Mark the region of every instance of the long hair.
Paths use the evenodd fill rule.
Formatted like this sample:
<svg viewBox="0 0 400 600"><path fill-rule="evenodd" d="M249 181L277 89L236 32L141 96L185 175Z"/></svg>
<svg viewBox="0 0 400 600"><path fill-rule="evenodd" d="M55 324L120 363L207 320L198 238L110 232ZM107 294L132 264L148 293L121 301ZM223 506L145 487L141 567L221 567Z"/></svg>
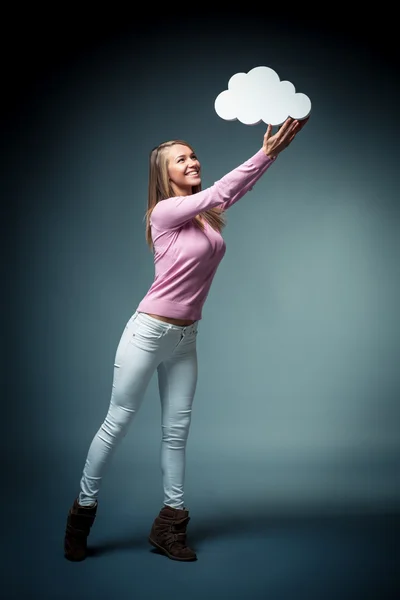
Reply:
<svg viewBox="0 0 400 600"><path fill-rule="evenodd" d="M168 175L168 151L171 146L178 144L186 146L194 153L192 146L183 140L171 140L162 143L151 151L149 159L148 200L147 210L145 214L146 226L146 240L151 250L153 250L153 243L151 233L150 217L153 210L157 203L161 201L176 195L170 183ZM216 207L202 212L193 218L193 222L201 229L204 230L204 225L201 220L201 218L208 222L208 224L220 233L225 225L225 221L223 215L223 209ZM201 184L192 187L192 194L201 191Z"/></svg>

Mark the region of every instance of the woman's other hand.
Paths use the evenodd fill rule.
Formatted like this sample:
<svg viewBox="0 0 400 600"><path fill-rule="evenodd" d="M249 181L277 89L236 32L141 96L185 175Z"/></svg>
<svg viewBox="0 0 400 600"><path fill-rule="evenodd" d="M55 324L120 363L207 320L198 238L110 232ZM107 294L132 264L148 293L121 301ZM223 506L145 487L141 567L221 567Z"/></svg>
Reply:
<svg viewBox="0 0 400 600"><path fill-rule="evenodd" d="M266 155L271 158L275 158L281 151L288 147L298 133L304 126L310 117L300 121L289 117L280 127L278 131L272 136L272 124L268 125L267 130L264 136L263 145L263 149Z"/></svg>

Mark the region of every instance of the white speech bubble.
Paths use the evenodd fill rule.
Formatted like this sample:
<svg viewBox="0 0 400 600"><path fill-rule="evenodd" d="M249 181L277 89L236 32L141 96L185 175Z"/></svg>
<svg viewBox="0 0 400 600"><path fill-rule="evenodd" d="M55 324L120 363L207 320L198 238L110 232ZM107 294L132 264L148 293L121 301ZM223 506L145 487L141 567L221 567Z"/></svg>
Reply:
<svg viewBox="0 0 400 600"><path fill-rule="evenodd" d="M280 125L289 117L301 120L306 118L310 114L311 108L311 101L305 94L296 92L294 85L288 81L281 81L277 73L269 67L261 66L254 68L247 73L238 73L232 76L228 83L228 88L219 94L216 99L214 105L216 113L224 120L237 120L246 125L255 125L262 121L267 124Z"/></svg>

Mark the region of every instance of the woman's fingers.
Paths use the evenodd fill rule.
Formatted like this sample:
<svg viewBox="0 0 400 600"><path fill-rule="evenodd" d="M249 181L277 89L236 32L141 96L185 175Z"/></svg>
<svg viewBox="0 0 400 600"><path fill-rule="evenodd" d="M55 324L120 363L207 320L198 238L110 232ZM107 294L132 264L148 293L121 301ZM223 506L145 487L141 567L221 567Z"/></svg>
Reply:
<svg viewBox="0 0 400 600"><path fill-rule="evenodd" d="M281 126L279 130L279 133L283 134L283 135L288 132L292 128L295 123L295 121L290 117L289 116Z"/></svg>
<svg viewBox="0 0 400 600"><path fill-rule="evenodd" d="M266 132L264 136L264 144L269 142L268 146L275 149L275 150L280 147L282 149L287 147L293 140L296 135L302 128L308 120L308 118L303 121L289 117L288 117L279 128L277 132L272 136L272 125L268 124Z"/></svg>
<svg viewBox="0 0 400 600"><path fill-rule="evenodd" d="M301 128L301 125L299 121L295 120L291 124L289 128L285 133L284 135L285 139L289 139L288 138L292 139Z"/></svg>
<svg viewBox="0 0 400 600"><path fill-rule="evenodd" d="M296 121L295 121L289 117L283 124L280 128L277 133L277 137L281 139L283 141L287 139L296 129Z"/></svg>
<svg viewBox="0 0 400 600"><path fill-rule="evenodd" d="M272 125L270 124L268 124L266 132L264 138L265 136L265 140L269 139L271 137L272 129Z"/></svg>

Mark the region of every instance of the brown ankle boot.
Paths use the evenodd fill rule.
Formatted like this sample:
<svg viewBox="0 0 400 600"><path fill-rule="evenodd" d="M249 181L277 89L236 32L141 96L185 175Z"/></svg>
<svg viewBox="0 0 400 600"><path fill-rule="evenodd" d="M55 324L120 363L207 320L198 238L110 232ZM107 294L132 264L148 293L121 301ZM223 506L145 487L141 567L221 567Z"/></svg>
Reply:
<svg viewBox="0 0 400 600"><path fill-rule="evenodd" d="M97 501L94 507L86 507L79 505L78 501L76 498L73 505L70 509L68 515L64 543L64 555L68 560L75 561L80 561L85 559L87 555L87 539L96 516L97 506Z"/></svg>
<svg viewBox="0 0 400 600"><path fill-rule="evenodd" d="M154 521L152 527L148 541L155 547L171 559L182 561L192 561L197 559L196 553L186 545L186 528L190 519L188 510L181 509L177 509L168 506L164 506Z"/></svg>

